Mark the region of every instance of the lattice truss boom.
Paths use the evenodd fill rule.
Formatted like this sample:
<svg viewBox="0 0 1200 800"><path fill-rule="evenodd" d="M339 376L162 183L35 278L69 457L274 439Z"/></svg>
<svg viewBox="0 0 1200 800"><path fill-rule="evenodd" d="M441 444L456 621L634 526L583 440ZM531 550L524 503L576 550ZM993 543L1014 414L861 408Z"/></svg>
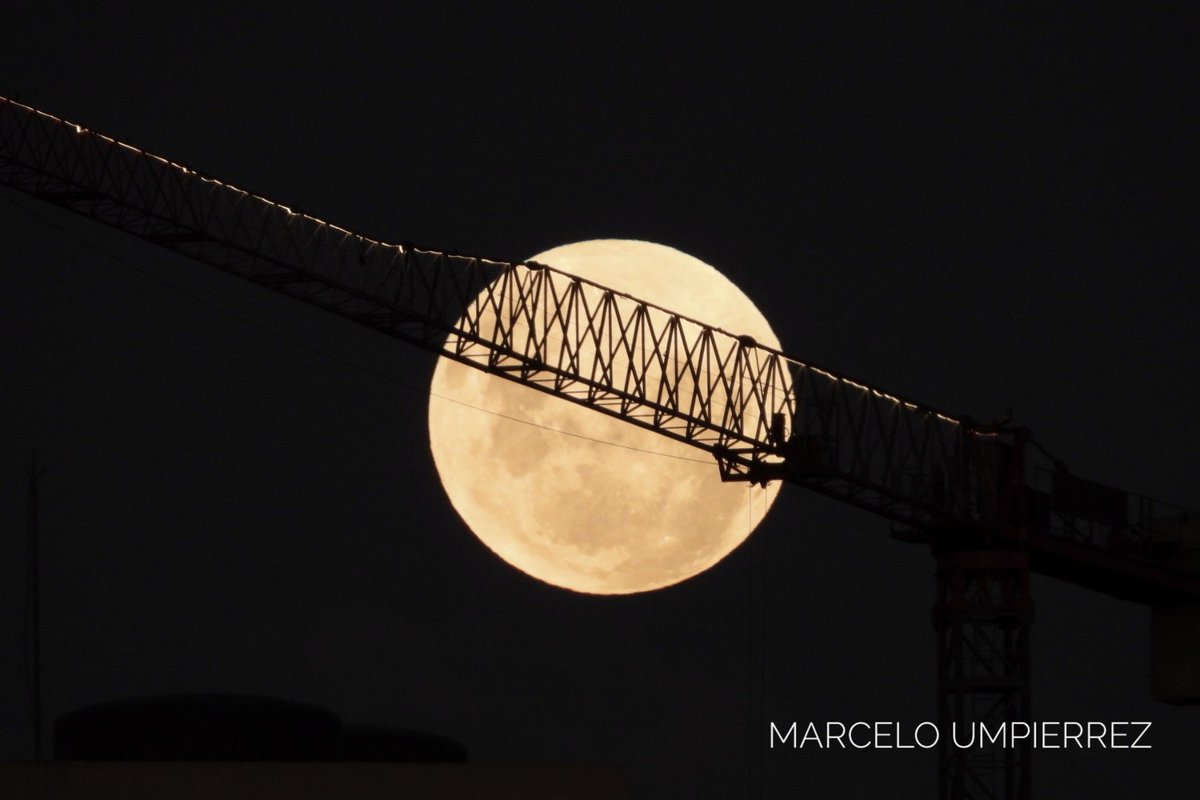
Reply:
<svg viewBox="0 0 1200 800"><path fill-rule="evenodd" d="M1003 454L996 432L821 368L742 337L542 264L486 259L378 240L311 216L175 162L17 102L0 98L0 183L451 358L711 452L725 479L760 481L782 479L828 494L919 530L952 524L980 530L1003 521L1022 489L1004 485ZM1130 515L1090 519L1079 503L1057 502L1077 493L1056 470L1052 489L1034 494L1021 522L1091 546L1122 536L1143 548L1200 543L1200 531L1179 508L1129 495Z"/></svg>
<svg viewBox="0 0 1200 800"><path fill-rule="evenodd" d="M951 417L792 358L755 342L544 265L473 257L373 239L303 213L177 163L13 101L0 101L0 182L175 251L455 359L712 452L727 479L793 479L896 518L913 521L953 506L948 478L935 490L925 476L959 474L960 423Z"/></svg>

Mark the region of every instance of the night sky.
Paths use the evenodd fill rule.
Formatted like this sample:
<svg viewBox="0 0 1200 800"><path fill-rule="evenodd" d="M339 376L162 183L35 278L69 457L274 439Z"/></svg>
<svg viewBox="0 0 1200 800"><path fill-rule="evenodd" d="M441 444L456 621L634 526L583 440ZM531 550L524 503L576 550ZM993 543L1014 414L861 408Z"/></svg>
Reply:
<svg viewBox="0 0 1200 800"><path fill-rule="evenodd" d="M363 3L346 6L205 4L218 10L102 3L6 2L0 10L0 92L370 236L513 260L589 238L640 238L672 245L719 268L757 302L790 354L953 412L991 420L1008 409L1077 474L1190 507L1200 506L1200 422L1193 410L1200 345L1196 149L1200 124L1194 32L1178 7L1141 7L1117 14L1032 6L936 6L899 15L866 11L784 16L695 5L667 10L612 4ZM131 696L194 692L262 694L326 706L347 720L431 731L462 740L474 762L624 765L632 798L931 796L934 752L767 750L766 720L936 720L932 558L924 547L894 542L883 519L788 486L757 534L713 570L672 589L619 599L580 595L542 585L500 562L459 521L438 484L424 426L432 355L3 189L0 216L0 760L30 759L33 748L23 654L27 472L35 448L42 475L44 687L47 720L85 704ZM1033 785L1045 797L1193 797L1199 778L1200 709L1162 706L1149 699L1149 610L1036 577L1032 711L1039 720L1153 720L1152 751L1039 751Z"/></svg>

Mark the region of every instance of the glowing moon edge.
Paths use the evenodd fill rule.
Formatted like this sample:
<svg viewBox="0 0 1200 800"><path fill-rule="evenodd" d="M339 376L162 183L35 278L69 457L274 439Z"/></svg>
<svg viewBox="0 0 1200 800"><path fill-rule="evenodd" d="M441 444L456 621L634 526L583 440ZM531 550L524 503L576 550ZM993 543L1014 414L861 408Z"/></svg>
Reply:
<svg viewBox="0 0 1200 800"><path fill-rule="evenodd" d="M431 451L443 488L456 512L477 538L498 557L531 577L554 586L588 594L631 594L669 587L706 571L739 546L763 519L778 494L778 482L764 487L721 481L715 461L696 447L441 356L431 383L428 419ZM750 335L758 342L779 350L779 341L761 313L739 288L714 268L672 247L638 240L600 239L561 245L529 259L727 330Z"/></svg>

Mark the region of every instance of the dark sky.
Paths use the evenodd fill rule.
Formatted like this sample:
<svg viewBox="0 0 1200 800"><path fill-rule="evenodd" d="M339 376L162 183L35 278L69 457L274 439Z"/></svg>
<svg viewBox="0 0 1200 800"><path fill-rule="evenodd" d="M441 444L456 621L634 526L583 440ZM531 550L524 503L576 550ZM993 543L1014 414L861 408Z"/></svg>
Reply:
<svg viewBox="0 0 1200 800"><path fill-rule="evenodd" d="M620 236L667 243L719 267L759 304L789 353L957 413L988 419L1009 408L1078 474L1185 505L1199 506L1200 422L1193 410L1200 343L1195 147L1199 134L1193 29L1176 6L1140 7L1117 14L1087 8L939 6L900 15L865 10L783 16L702 6L653 11L639 5L499 3L492 11L451 3L272 4L252 12L242 3L137 7L114 3L13 3L0 8L0 91L368 235L514 260L569 241ZM27 759L32 751L22 652L26 472L36 447L42 476L46 715L129 695L214 691L264 694L324 705L350 720L429 730L460 738L479 762L624 764L633 798L781 797L931 796L933 753L766 751L765 720L934 720L933 562L925 548L891 541L885 521L789 486L751 542L709 572L673 589L623 599L582 596L541 585L496 560L458 520L437 483L424 424L431 356L4 190L0 195L0 722L0 759ZM1033 715L1046 720L1153 720L1153 751L1039 753L1034 786L1043 797L1193 797L1200 710L1156 705L1149 697L1148 609L1037 578Z"/></svg>

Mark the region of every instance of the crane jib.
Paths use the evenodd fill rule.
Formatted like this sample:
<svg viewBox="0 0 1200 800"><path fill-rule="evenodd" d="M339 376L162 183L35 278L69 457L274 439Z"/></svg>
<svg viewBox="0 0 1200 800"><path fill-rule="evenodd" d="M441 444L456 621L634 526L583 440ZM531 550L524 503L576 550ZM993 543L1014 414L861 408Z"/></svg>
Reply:
<svg viewBox="0 0 1200 800"><path fill-rule="evenodd" d="M379 240L325 221L170 160L20 103L0 97L0 183L428 350L712 453L725 480L792 482L887 517L914 539L933 542L953 537L1029 547L1035 569L1138 600L1160 595L1200 597L1200 583L1188 554L1200 547L1197 516L1169 504L1075 480L1030 443L1027 431L1012 425L979 425L788 356L753 341L542 264L494 260Z"/></svg>

